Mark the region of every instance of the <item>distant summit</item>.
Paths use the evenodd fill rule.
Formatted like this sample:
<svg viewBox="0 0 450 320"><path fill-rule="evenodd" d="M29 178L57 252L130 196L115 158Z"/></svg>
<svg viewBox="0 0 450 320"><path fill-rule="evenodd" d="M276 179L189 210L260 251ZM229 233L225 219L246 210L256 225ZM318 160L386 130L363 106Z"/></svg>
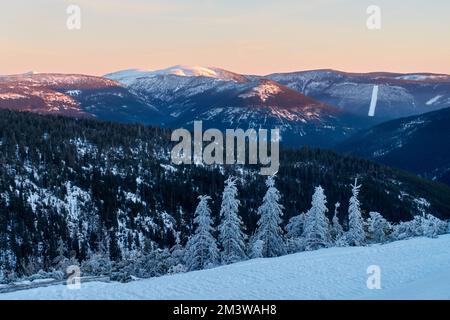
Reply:
<svg viewBox="0 0 450 320"><path fill-rule="evenodd" d="M243 82L248 81L246 77L242 75L219 68L213 67L191 66L181 65L177 65L165 69L150 71L151 70L133 69L124 70L112 73L106 74L105 77L125 83L129 83L139 78L146 77L172 75L186 77L205 77L229 81Z"/></svg>

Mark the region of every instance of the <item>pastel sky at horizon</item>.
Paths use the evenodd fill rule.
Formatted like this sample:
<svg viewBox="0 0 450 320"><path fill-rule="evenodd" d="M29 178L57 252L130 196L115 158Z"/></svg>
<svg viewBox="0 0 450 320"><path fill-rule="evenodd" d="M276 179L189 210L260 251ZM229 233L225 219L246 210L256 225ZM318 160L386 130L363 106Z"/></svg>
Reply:
<svg viewBox="0 0 450 320"><path fill-rule="evenodd" d="M99 75L123 69L134 68L153 70L180 64L189 65L214 66L241 73L254 74L328 68L356 72L382 71L450 73L450 1L446 0L251 0L18 0L2 0L0 14L0 74L24 73L33 70L40 72L78 73ZM71 3L81 7L81 30L69 31L66 26L67 8ZM367 30L366 23L368 16L366 10L369 5L377 5L381 8L382 30Z"/></svg>

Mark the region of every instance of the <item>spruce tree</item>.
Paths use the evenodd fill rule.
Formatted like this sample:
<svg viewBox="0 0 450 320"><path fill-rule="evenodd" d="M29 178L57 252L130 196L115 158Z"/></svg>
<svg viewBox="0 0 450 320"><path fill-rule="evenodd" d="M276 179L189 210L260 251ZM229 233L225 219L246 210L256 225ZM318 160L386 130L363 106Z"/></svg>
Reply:
<svg viewBox="0 0 450 320"><path fill-rule="evenodd" d="M305 242L303 237L304 227L306 216L304 212L298 215L291 218L285 228L287 240L286 238L286 248L289 253L293 253L300 252L305 250Z"/></svg>
<svg viewBox="0 0 450 320"><path fill-rule="evenodd" d="M330 230L332 240L336 245L340 245L340 242L343 235L344 235L344 231L342 226L339 221L338 214L338 210L340 206L340 204L338 201L335 205L335 209L333 219L332 218L331 232Z"/></svg>
<svg viewBox="0 0 450 320"><path fill-rule="evenodd" d="M186 267L188 271L197 270L214 267L218 264L219 256L216 240L213 235L214 231L213 222L211 218L211 211L207 201L211 199L209 196L199 196L199 203L195 211L194 225L196 225L196 229L194 235L190 237L186 246L185 259Z"/></svg>
<svg viewBox="0 0 450 320"><path fill-rule="evenodd" d="M330 238L329 221L325 214L328 212L328 208L326 206L327 201L322 187L318 185L315 189L312 199L311 205L312 205L311 209L307 212L306 216L304 229L305 245L305 250L314 250L327 247L330 245Z"/></svg>
<svg viewBox="0 0 450 320"><path fill-rule="evenodd" d="M280 226L282 220L281 218L283 214L283 207L279 202L281 197L280 193L275 186L274 178L273 176L269 176L266 181L267 191L263 199L263 203L258 209L258 214L260 217L257 223L257 229L252 243L256 243L257 239L263 241L261 253L263 257L274 257L282 255L286 253L286 251L282 236L282 230Z"/></svg>
<svg viewBox="0 0 450 320"><path fill-rule="evenodd" d="M371 241L375 243L382 243L386 242L388 233L392 230L392 226L380 213L376 212L370 212L368 220L368 235Z"/></svg>
<svg viewBox="0 0 450 320"><path fill-rule="evenodd" d="M360 203L358 198L361 186L357 184L357 179L355 179L355 183L352 186L352 197L350 198L349 205L348 213L349 221L349 229L346 235L346 241L348 245L353 246L360 246L364 244L366 235L364 229L364 220L362 217L360 206Z"/></svg>
<svg viewBox="0 0 450 320"><path fill-rule="evenodd" d="M303 213L300 214L291 218L285 228L285 229L287 233L287 237L292 238L298 238L302 236L304 229L306 215Z"/></svg>
<svg viewBox="0 0 450 320"><path fill-rule="evenodd" d="M250 245L249 246L249 257L252 259L261 258L263 257L263 253L262 252L264 248L264 243L262 240L252 239L255 241L251 241Z"/></svg>
<svg viewBox="0 0 450 320"><path fill-rule="evenodd" d="M233 177L229 177L226 181L226 184L223 192L220 213L221 222L219 228L219 242L222 250L221 253L222 263L228 264L243 260L245 257L245 253L244 234L242 230L243 224L238 212L240 202L237 198L237 192L236 181Z"/></svg>

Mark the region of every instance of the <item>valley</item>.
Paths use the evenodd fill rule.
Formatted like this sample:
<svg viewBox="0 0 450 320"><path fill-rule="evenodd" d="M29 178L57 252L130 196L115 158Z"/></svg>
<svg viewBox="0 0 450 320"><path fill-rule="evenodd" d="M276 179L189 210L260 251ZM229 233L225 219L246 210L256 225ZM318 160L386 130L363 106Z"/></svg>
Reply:
<svg viewBox="0 0 450 320"><path fill-rule="evenodd" d="M444 109L410 117L393 120L363 131L336 147L337 151L374 160L387 165L403 169L420 175L426 178L450 184L450 108Z"/></svg>

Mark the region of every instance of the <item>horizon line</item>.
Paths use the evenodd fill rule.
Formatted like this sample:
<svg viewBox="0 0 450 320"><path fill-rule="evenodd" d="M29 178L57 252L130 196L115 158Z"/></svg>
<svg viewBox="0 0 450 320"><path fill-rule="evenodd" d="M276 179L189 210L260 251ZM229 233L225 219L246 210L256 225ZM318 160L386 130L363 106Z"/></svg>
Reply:
<svg viewBox="0 0 450 320"><path fill-rule="evenodd" d="M162 68L144 68L134 67L118 69L104 73L96 73L80 72L44 71L30 70L23 72L4 74L0 72L0 77L24 75L45 74L77 75L104 77L109 74L126 71L156 72L177 67L194 68L218 69L244 76L256 76L263 77L278 74L283 74L304 72L323 71L328 71L345 73L350 74L367 74L384 73L408 75L409 74L426 74L450 76L450 73L426 71L410 71L406 72L402 71L388 71L385 69L365 71L345 71L344 69L325 67L317 68L295 69L275 71L268 73L244 73L221 67L213 66L192 65L178 64Z"/></svg>

